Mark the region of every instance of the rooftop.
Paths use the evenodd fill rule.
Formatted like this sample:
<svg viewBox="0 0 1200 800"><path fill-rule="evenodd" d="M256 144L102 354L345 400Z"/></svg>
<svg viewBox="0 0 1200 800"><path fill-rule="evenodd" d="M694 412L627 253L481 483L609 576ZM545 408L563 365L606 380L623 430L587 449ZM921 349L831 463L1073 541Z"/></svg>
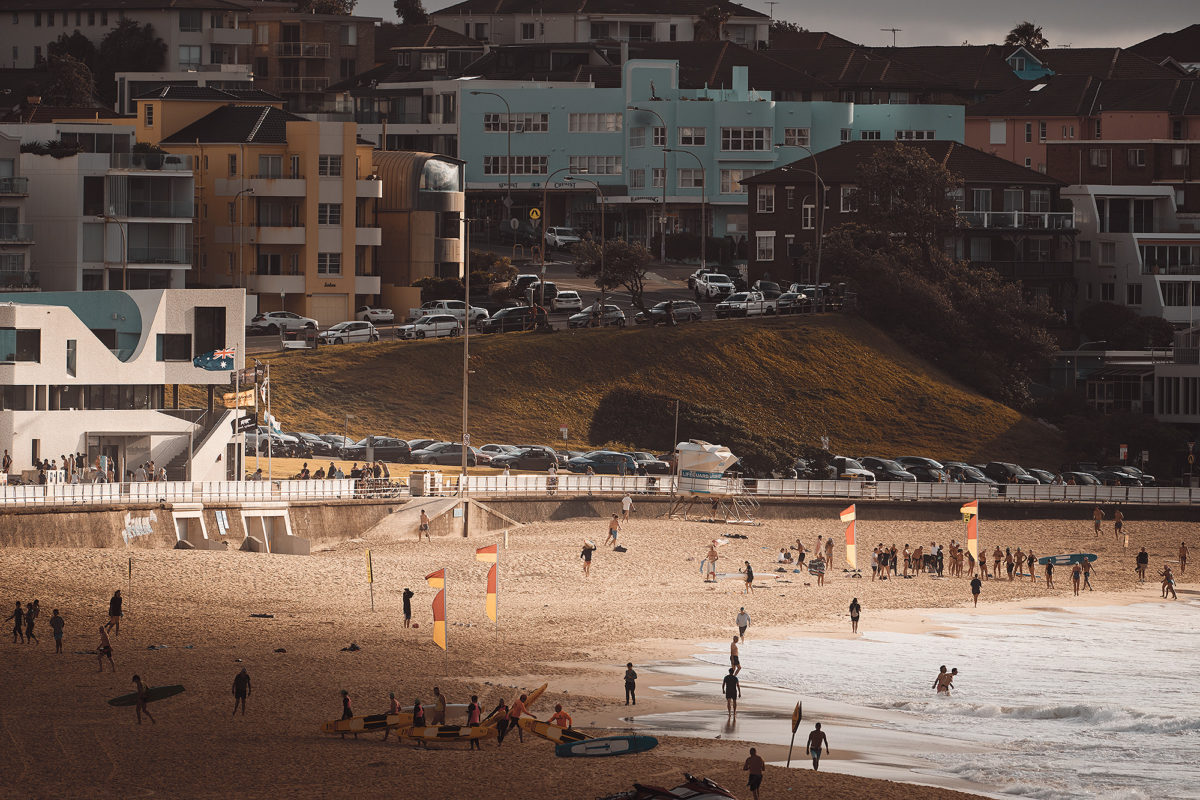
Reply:
<svg viewBox="0 0 1200 800"><path fill-rule="evenodd" d="M1161 111L1176 115L1200 115L1200 87L1194 79L1132 79L1104 80L1093 76L1071 75L1057 75L1029 82L968 107L967 116L1011 115L1016 116L1088 116L1115 111L1138 112Z"/></svg>
<svg viewBox="0 0 1200 800"><path fill-rule="evenodd" d="M770 19L767 14L724 0L463 0L463 2L432 12L430 16L451 15L495 15L536 13L541 14L630 14L664 16L700 16L710 7L716 6L729 11L734 17Z"/></svg>
<svg viewBox="0 0 1200 800"><path fill-rule="evenodd" d="M211 87L166 85L151 90L139 95L135 99L157 99L218 102L233 101L283 102L283 99L260 89L220 89Z"/></svg>
<svg viewBox="0 0 1200 800"><path fill-rule="evenodd" d="M162 140L164 144L212 143L283 144L287 142L286 123L292 121L308 121L304 117L270 106L248 105L229 105L220 108Z"/></svg>

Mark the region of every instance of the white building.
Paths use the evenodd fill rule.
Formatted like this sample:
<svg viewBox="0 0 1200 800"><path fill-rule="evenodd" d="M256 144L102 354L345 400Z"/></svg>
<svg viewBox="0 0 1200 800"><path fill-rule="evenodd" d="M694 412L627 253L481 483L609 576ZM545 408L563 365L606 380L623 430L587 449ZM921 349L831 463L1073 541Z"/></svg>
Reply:
<svg viewBox="0 0 1200 800"><path fill-rule="evenodd" d="M231 423L235 412L212 408L214 394L229 390L230 371L207 371L193 366L193 356L219 349L234 348L238 367L242 366L244 347L244 290L226 290L61 292L0 294L0 443L12 456L14 473L29 468L35 458L59 461L65 454L86 453L90 464L103 454L125 471L150 460L168 468L169 478L202 481L241 478L241 461ZM209 386L208 409L178 409L179 385Z"/></svg>

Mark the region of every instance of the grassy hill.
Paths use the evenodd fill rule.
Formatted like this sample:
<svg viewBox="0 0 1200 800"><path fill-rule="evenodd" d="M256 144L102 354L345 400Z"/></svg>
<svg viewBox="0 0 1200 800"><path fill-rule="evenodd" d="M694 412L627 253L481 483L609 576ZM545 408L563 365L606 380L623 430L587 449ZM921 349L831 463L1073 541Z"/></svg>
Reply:
<svg viewBox="0 0 1200 800"><path fill-rule="evenodd" d="M559 425L569 426L571 448L591 448L607 442L584 441L598 400L614 387L629 386L719 408L744 429L816 447L826 434L835 453L889 456L913 454L972 461L1008 459L1032 465L1057 465L1061 459L1061 437L1035 421L956 384L942 372L908 354L877 329L852 316L711 323L668 329L585 330L547 334L512 334L471 337L470 429L473 442L552 443L560 440ZM287 429L340 433L349 411L351 436L370 433L455 439L460 433L462 339L325 347L317 353L297 352L272 356L273 412Z"/></svg>

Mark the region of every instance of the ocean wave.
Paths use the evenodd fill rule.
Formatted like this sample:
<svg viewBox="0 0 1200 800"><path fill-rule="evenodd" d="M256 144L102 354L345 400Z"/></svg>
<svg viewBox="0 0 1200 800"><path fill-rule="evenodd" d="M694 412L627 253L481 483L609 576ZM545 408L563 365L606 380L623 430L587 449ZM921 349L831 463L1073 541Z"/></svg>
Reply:
<svg viewBox="0 0 1200 800"><path fill-rule="evenodd" d="M1171 734L1193 732L1200 732L1200 717L1190 716L1177 717L1143 712L1119 707L1104 707L1088 704L1004 705L962 702L951 699L933 700L901 700L883 704L883 708L929 715L953 714L966 717L1075 721L1086 723L1110 732Z"/></svg>

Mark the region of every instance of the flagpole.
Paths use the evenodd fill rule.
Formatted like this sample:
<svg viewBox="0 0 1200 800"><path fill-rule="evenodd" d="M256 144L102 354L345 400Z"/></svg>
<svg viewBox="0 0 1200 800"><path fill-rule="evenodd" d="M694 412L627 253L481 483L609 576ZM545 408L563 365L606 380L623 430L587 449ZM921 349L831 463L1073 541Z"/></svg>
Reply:
<svg viewBox="0 0 1200 800"><path fill-rule="evenodd" d="M496 615L495 623L497 631L499 628L499 605L500 571L499 569L502 549L497 542L496 550L497 554L496 561L496 589L495 593Z"/></svg>
<svg viewBox="0 0 1200 800"><path fill-rule="evenodd" d="M270 362L266 362L265 381L268 387L266 403L267 401L268 435L268 479L273 479L273 457L272 453L273 437L273 418L271 415L271 387L269 378Z"/></svg>
<svg viewBox="0 0 1200 800"><path fill-rule="evenodd" d="M254 359L254 382L255 386L254 401L254 420L256 428L256 444L255 459L256 473L260 469L259 458L259 450L257 433L258 417L258 389L257 374L258 360Z"/></svg>
<svg viewBox="0 0 1200 800"><path fill-rule="evenodd" d="M235 352L234 362L235 388L234 398L235 424L238 431L237 436L238 440L238 451L241 456L238 464L235 464L235 480L239 481L244 479L244 446L245 442L244 433L241 429L240 420L240 400L239 396L240 388L240 371L237 366L236 350Z"/></svg>

